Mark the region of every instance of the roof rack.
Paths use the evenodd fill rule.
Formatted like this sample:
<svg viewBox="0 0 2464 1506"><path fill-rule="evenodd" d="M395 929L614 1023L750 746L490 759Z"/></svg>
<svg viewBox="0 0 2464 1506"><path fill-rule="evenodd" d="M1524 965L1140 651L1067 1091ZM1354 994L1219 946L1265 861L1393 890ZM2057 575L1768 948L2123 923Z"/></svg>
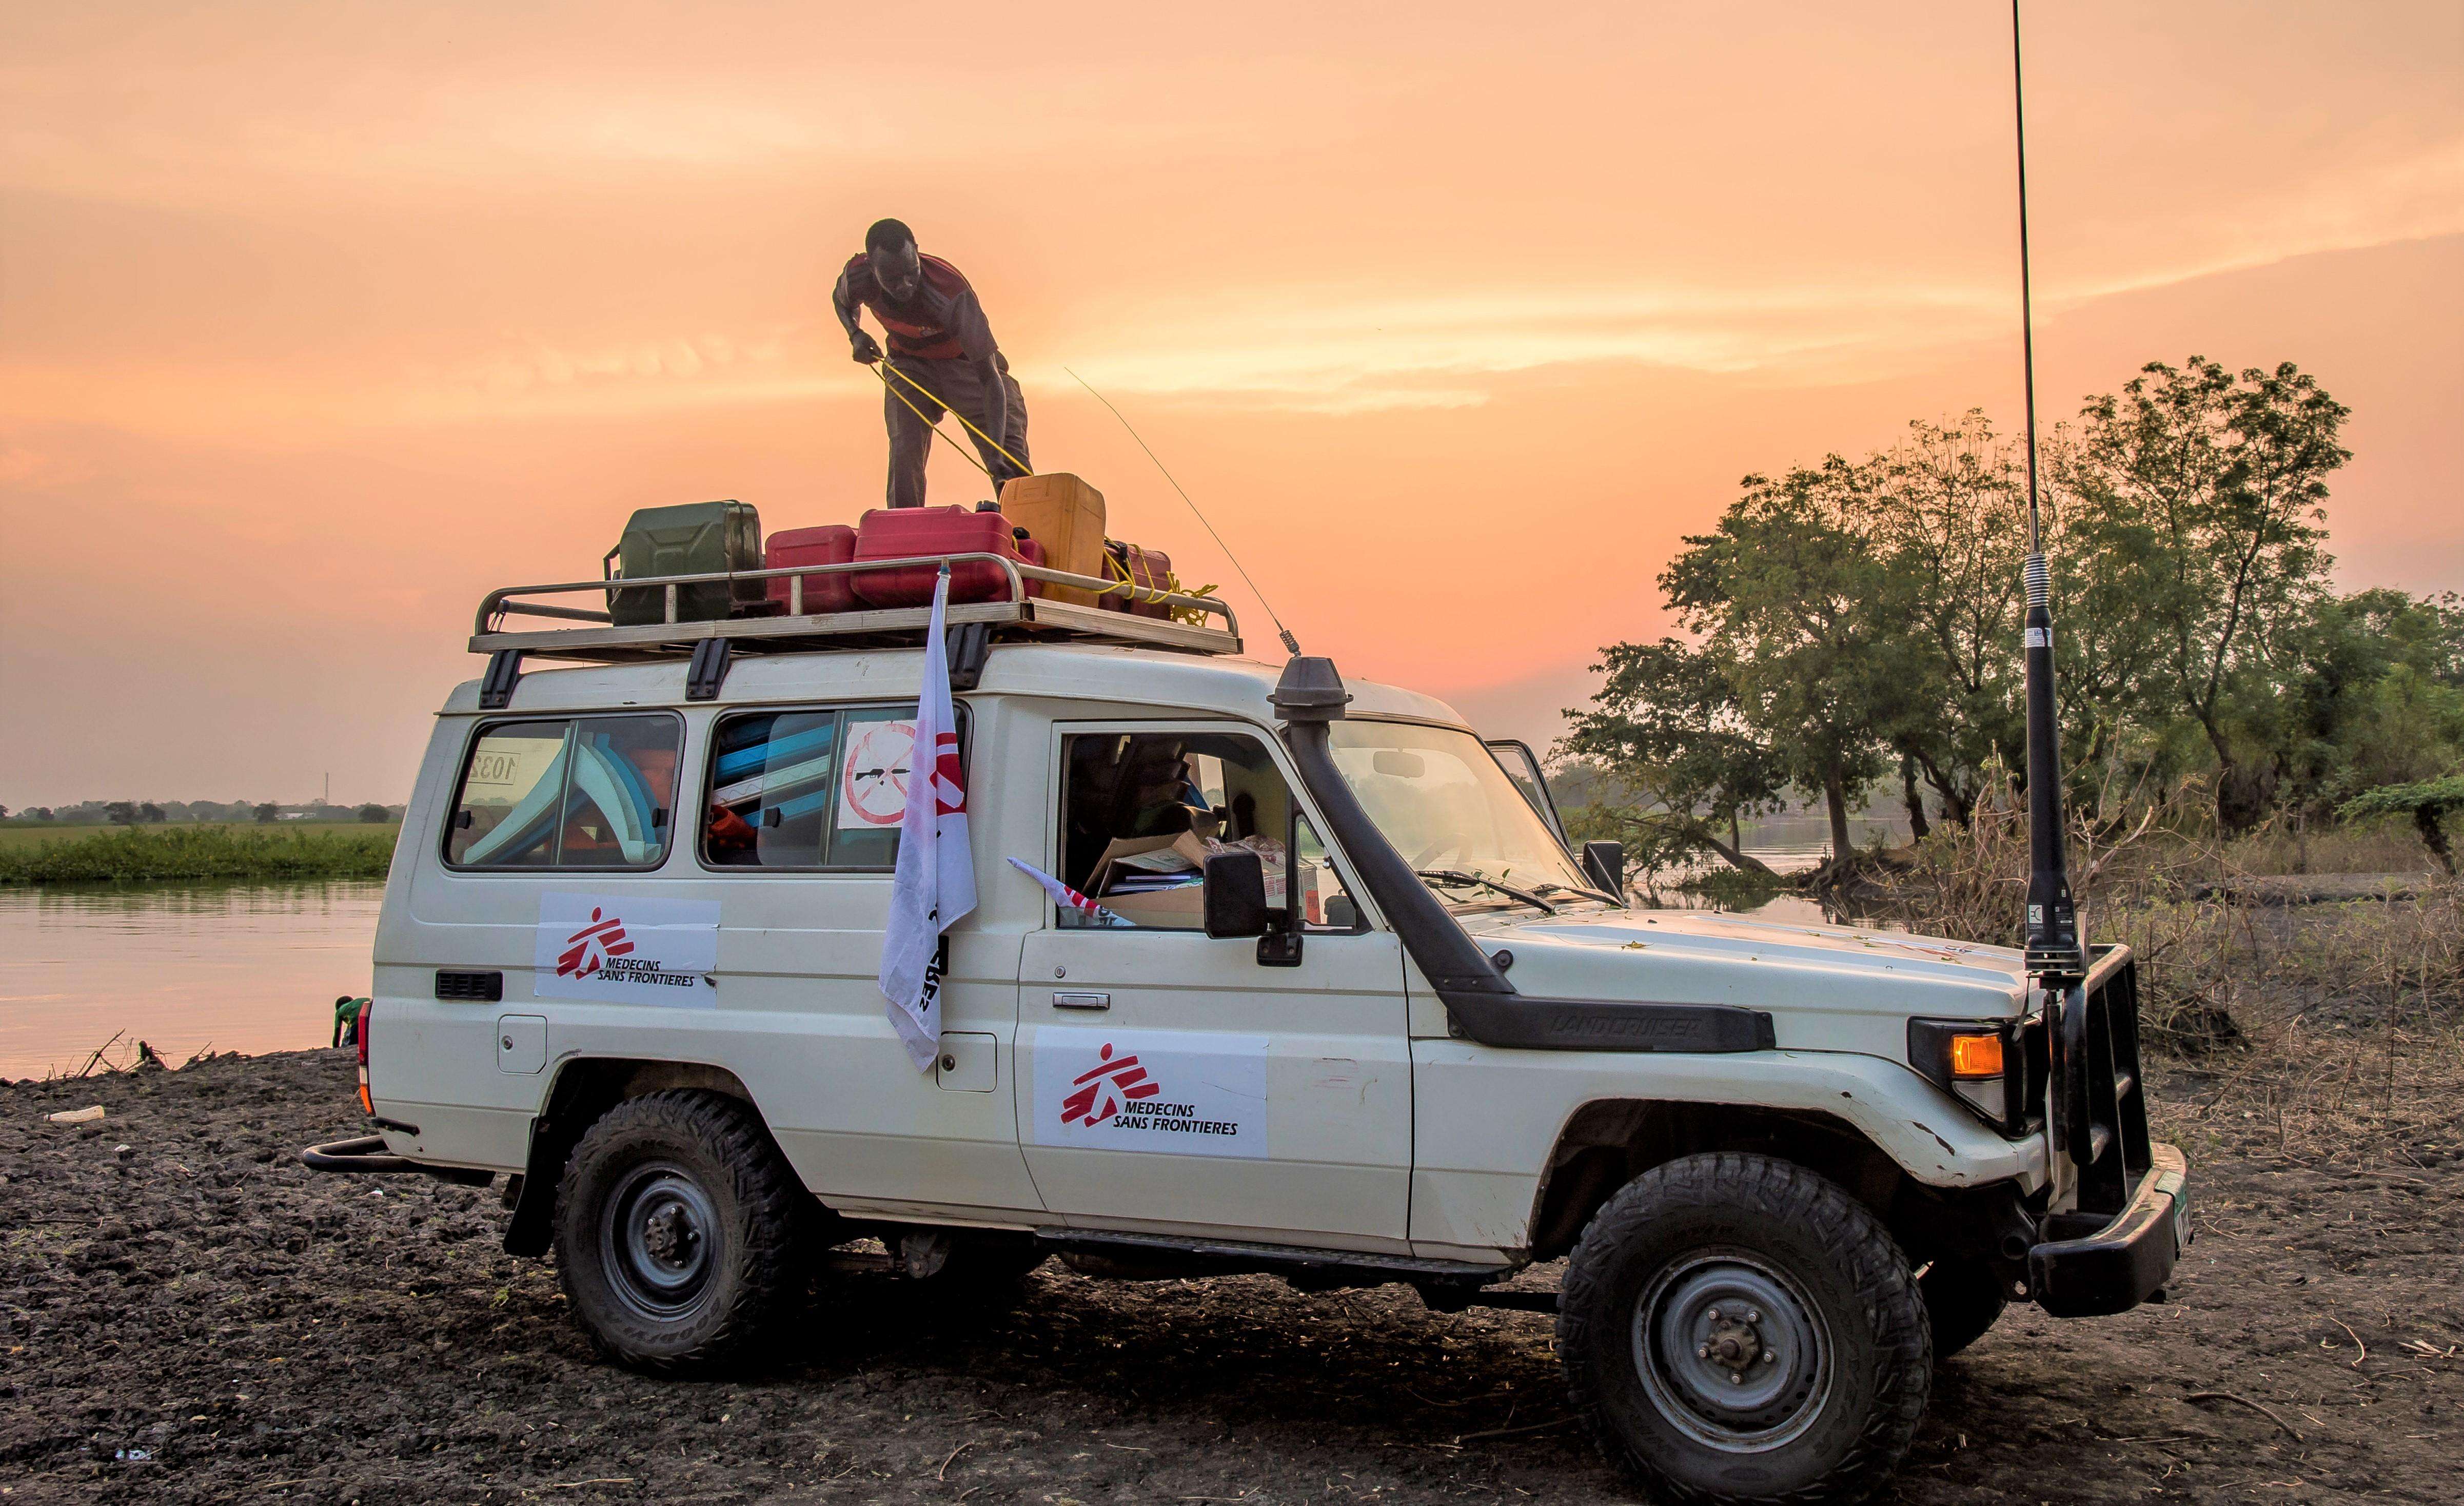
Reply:
<svg viewBox="0 0 2464 1506"><path fill-rule="evenodd" d="M946 619L953 628L979 624L990 638L1001 641L1091 641L1217 654L1240 653L1243 646L1236 614L1225 601L1054 570L988 552L968 552L833 565L807 565L754 570L510 587L490 591L479 607L469 647L472 653L523 656L599 663L651 661L705 653L704 643L724 640L728 652L770 653L919 645L929 626L930 607L806 613L803 609L805 577L979 562L995 564L1008 575L1008 600L948 606ZM696 621L677 619L682 586L786 578L789 594L785 613ZM617 625L608 611L550 604L527 598L608 591L663 589L665 617L658 623ZM1221 618L1221 628L1027 596L1027 581L1075 588ZM507 631L507 617L557 618L581 626Z"/></svg>

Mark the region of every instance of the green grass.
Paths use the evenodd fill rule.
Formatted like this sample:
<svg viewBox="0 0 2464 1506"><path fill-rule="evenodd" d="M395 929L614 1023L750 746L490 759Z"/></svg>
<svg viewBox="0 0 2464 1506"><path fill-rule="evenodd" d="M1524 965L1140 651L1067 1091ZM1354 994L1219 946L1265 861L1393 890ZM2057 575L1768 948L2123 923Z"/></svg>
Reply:
<svg viewBox="0 0 2464 1506"><path fill-rule="evenodd" d="M289 823L277 826L187 824L135 828L71 828L57 833L31 827L0 831L0 884L129 882L196 879L376 878L385 875L399 829L392 823Z"/></svg>
<svg viewBox="0 0 2464 1506"><path fill-rule="evenodd" d="M13 818L0 824L0 862L10 855L54 843L132 831L153 834L209 831L251 832L296 832L317 835L384 833L389 842L399 823L319 822L284 822L277 824L190 822L159 823L123 827L102 824L22 823Z"/></svg>

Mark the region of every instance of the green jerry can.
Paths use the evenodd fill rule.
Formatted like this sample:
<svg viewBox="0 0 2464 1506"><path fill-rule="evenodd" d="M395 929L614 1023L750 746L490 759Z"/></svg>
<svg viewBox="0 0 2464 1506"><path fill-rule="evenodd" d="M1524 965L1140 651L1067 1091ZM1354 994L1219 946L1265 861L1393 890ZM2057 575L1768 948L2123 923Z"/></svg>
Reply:
<svg viewBox="0 0 2464 1506"><path fill-rule="evenodd" d="M759 569L762 565L761 535L757 508L732 499L637 510L606 561L615 566L610 579L633 579ZM765 603L765 581L756 579L678 586L676 621L720 620ZM666 621L666 587L608 590L609 611L616 626L654 624Z"/></svg>

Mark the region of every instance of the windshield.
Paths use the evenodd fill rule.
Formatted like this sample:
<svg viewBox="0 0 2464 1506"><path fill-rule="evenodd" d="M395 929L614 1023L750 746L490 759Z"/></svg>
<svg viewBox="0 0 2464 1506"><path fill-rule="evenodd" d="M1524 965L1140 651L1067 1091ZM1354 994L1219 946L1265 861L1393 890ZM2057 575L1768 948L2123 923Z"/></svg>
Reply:
<svg viewBox="0 0 2464 1506"><path fill-rule="evenodd" d="M1507 890L1539 897L1551 906L1583 901L1581 891L1596 894L1596 883L1577 870L1485 745L1466 731L1422 725L1345 719L1330 727L1332 756L1347 783L1387 840L1451 908L1500 908L1524 903Z"/></svg>

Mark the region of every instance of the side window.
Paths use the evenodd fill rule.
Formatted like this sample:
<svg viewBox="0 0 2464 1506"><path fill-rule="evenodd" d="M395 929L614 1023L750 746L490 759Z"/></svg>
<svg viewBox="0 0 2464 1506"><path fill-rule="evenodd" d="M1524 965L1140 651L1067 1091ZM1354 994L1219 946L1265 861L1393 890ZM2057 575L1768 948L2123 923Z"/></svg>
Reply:
<svg viewBox="0 0 2464 1506"><path fill-rule="evenodd" d="M1062 906L1060 925L1196 930L1203 925L1203 860L1231 846L1260 853L1270 907L1283 907L1291 875L1285 843L1297 814L1287 786L1264 742L1247 733L1113 732L1065 736L1062 822L1064 882L1102 906L1107 915L1089 915ZM1298 877L1304 923L1312 930L1355 930L1359 914L1306 816L1297 816Z"/></svg>
<svg viewBox="0 0 2464 1506"><path fill-rule="evenodd" d="M914 712L910 706L814 709L737 715L720 720L713 742L709 805L703 816L702 855L711 866L781 870L886 871L894 867L908 785Z"/></svg>
<svg viewBox="0 0 2464 1506"><path fill-rule="evenodd" d="M671 715L527 720L488 725L473 742L446 839L445 860L452 866L495 869L650 869L667 856L683 725Z"/></svg>

